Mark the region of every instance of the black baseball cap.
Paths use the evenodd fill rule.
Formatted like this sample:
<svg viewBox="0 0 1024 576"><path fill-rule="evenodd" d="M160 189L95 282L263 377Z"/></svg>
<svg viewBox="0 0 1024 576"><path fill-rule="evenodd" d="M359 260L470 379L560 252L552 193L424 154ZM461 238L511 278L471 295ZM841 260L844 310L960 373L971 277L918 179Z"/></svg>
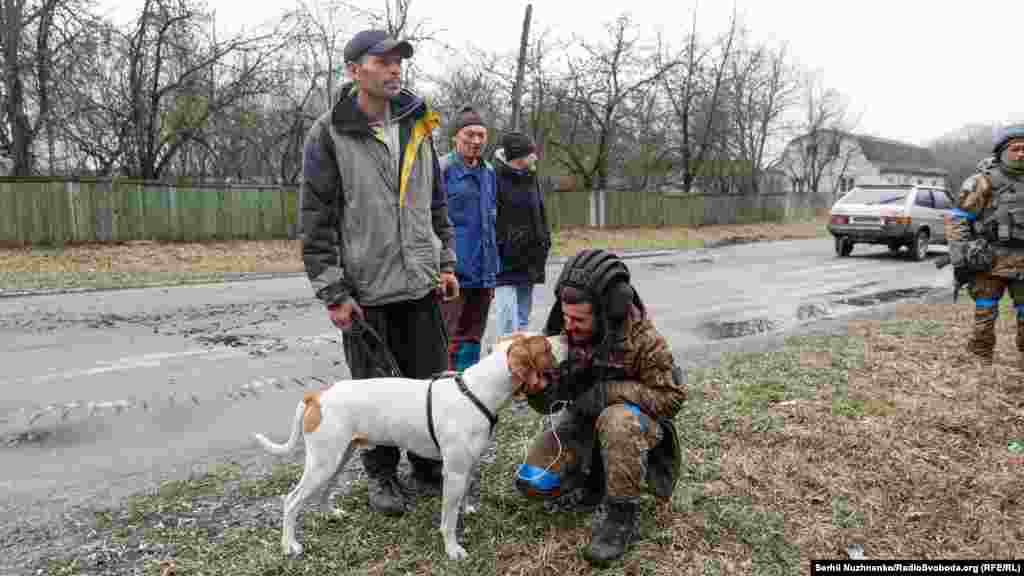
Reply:
<svg viewBox="0 0 1024 576"><path fill-rule="evenodd" d="M413 54L413 46L405 40L398 40L391 36L385 30L365 30L356 34L345 46L343 54L346 62L354 62L364 55L369 54L382 55L397 49L403 59L411 58Z"/></svg>

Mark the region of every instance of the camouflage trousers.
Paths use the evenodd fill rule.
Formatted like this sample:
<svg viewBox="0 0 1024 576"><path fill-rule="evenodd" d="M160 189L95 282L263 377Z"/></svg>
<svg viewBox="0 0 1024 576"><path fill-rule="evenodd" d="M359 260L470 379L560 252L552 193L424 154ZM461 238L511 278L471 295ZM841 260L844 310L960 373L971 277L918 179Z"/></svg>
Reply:
<svg viewBox="0 0 1024 576"><path fill-rule="evenodd" d="M595 421L585 420L569 409L556 414L553 427L535 437L529 448L525 464L520 466L517 483L524 494L533 497L555 497L579 487L587 475L599 466L603 469L605 490L607 496L629 498L641 496L647 472L647 453L662 440L663 431L656 421L631 404L616 404L606 407ZM601 462L591 462L595 441L601 458Z"/></svg>
<svg viewBox="0 0 1024 576"><path fill-rule="evenodd" d="M975 313L974 326L968 346L968 350L983 361L991 363L996 342L995 325L999 309L999 302L1008 288L1015 307L1017 319L1017 327L1016 344L1019 351L1024 355L1024 281L985 273L978 273L971 284L970 293L975 302Z"/></svg>

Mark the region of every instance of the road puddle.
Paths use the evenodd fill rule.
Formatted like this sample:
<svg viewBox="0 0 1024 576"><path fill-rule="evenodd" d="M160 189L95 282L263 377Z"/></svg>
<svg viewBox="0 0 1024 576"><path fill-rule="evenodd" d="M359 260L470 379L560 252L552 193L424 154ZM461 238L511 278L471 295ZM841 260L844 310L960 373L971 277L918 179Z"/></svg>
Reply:
<svg viewBox="0 0 1024 576"><path fill-rule="evenodd" d="M865 307L878 305L911 298L920 298L935 289L932 287L912 287L885 291L837 299L832 303L850 306Z"/></svg>
<svg viewBox="0 0 1024 576"><path fill-rule="evenodd" d="M839 296L846 296L854 293L858 291L878 285L881 281L870 281L867 282L856 284L843 289L836 290L825 293L826 296L836 297Z"/></svg>
<svg viewBox="0 0 1024 576"><path fill-rule="evenodd" d="M716 322L705 322L702 326L702 330L709 339L717 340L724 339L737 338L770 332L780 327L780 322L770 319L762 318L748 320Z"/></svg>

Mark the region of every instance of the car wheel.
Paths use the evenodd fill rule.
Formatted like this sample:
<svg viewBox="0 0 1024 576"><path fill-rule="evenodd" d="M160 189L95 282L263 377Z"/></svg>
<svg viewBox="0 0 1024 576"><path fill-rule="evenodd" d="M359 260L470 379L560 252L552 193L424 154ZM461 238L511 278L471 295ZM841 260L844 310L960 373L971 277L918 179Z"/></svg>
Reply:
<svg viewBox="0 0 1024 576"><path fill-rule="evenodd" d="M914 245L911 247L910 254L913 260L918 261L924 260L927 257L930 240L929 232L925 230L920 230L915 239Z"/></svg>
<svg viewBox="0 0 1024 576"><path fill-rule="evenodd" d="M842 257L849 256L852 252L853 246L853 242L848 238L840 236L835 238L835 249L837 256Z"/></svg>

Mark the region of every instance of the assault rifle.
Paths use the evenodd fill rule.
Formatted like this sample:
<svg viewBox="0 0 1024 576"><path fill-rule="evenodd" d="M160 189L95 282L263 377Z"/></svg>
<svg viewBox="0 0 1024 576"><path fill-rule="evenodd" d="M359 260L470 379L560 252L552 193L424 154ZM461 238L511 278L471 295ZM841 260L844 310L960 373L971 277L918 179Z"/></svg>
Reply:
<svg viewBox="0 0 1024 576"><path fill-rule="evenodd" d="M956 302L961 288L970 282L972 275L966 267L954 267L953 297L953 301ZM942 255L936 259L935 263L936 269L941 269L951 264L951 257L948 253Z"/></svg>

